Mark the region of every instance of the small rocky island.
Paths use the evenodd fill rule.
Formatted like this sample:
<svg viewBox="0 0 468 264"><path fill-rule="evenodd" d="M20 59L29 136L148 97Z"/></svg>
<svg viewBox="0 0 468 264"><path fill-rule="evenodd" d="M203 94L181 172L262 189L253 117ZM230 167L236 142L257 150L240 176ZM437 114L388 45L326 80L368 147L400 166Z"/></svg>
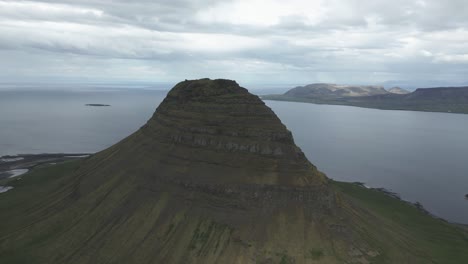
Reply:
<svg viewBox="0 0 468 264"><path fill-rule="evenodd" d="M100 107L108 107L112 105L107 104L86 104L85 106Z"/></svg>

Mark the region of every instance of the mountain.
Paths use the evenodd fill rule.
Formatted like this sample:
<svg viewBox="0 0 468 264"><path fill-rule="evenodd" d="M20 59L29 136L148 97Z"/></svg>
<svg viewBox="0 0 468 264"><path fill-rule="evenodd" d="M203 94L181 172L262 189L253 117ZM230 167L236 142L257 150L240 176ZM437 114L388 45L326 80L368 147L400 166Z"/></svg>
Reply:
<svg viewBox="0 0 468 264"><path fill-rule="evenodd" d="M436 88L431 88L427 89L419 88L414 91L414 92L409 94L404 97L404 100L411 101L435 101L451 103L453 102L458 103L468 103L468 87L438 87Z"/></svg>
<svg viewBox="0 0 468 264"><path fill-rule="evenodd" d="M136 132L110 148L82 160L43 167L8 183L13 189L0 195L0 263L244 263L462 263L468 261L468 237L460 228L428 215L415 206L358 185L331 181L312 164L295 144L291 133L261 100L233 81L201 79L181 82L172 89L148 122Z"/></svg>
<svg viewBox="0 0 468 264"><path fill-rule="evenodd" d="M346 105L370 108L393 110L404 110L457 113L468 113L468 87L448 87L426 88L417 88L414 92L408 93L393 88L392 92L378 93L373 92L381 89L376 90L372 89L373 94L358 96L351 96L347 93L343 93L339 96L337 91L332 94L318 91L326 91L322 88L317 88L309 89L302 87L296 87L281 95L268 95L262 96L263 100L293 101L314 103L317 104Z"/></svg>
<svg viewBox="0 0 468 264"><path fill-rule="evenodd" d="M394 94L407 94L411 92L409 91L399 87L394 87L392 88L391 88L387 91Z"/></svg>
<svg viewBox="0 0 468 264"><path fill-rule="evenodd" d="M296 87L286 92L284 96L297 97L314 98L331 99L345 97L352 97L367 96L385 94L389 93L381 86L353 86L332 84L320 83L316 83L308 85Z"/></svg>

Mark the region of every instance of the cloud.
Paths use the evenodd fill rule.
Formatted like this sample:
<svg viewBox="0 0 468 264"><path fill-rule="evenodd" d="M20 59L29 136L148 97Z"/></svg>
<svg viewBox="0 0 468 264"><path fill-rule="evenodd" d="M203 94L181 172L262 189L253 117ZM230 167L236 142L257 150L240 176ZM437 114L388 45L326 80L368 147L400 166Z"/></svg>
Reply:
<svg viewBox="0 0 468 264"><path fill-rule="evenodd" d="M391 80L437 79L455 83L467 81L468 65L468 9L465 1L407 0L384 1L380 0L307 0L233 0L229 1L199 0L152 1L146 0L129 1L119 0L110 2L101 0L63 1L0 1L0 69L4 69L0 77L14 79L56 78L62 76L73 78L115 80L177 81L184 78L217 77L231 78L252 83L307 83L314 82L363 83L381 83Z"/></svg>
<svg viewBox="0 0 468 264"><path fill-rule="evenodd" d="M68 22L32 21L17 21L5 20L0 22L0 29L3 33L0 37L0 43L10 43L9 48L16 47L27 49L33 49L49 51L115 58L142 59L163 59L166 55L175 54L203 54L207 56L220 54L224 55L247 50L261 48L269 44L264 40L246 36L218 33L178 33L150 30L129 25L93 25ZM39 28L47 28L47 31L36 30Z"/></svg>
<svg viewBox="0 0 468 264"><path fill-rule="evenodd" d="M318 1L296 0L283 1L279 0L252 0L248 1L237 1L219 2L210 7L198 11L195 18L204 23L224 23L238 25L265 26L272 26L280 24L290 18L298 19L306 25L315 25L325 18L328 12L322 0Z"/></svg>

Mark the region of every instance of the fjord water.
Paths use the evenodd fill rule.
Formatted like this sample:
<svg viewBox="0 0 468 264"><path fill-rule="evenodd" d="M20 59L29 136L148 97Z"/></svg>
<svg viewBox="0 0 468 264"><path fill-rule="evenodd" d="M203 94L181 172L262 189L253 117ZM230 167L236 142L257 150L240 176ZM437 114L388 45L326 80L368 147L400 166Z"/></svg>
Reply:
<svg viewBox="0 0 468 264"><path fill-rule="evenodd" d="M343 181L360 181L371 187L383 187L400 194L403 199L419 202L431 212L450 221L468 223L468 201L463 198L468 191L468 137L468 115L368 109L344 106L319 105L288 102L265 101L293 133L297 145L301 147L310 161L331 178ZM116 143L145 124L164 97L166 92L138 89L119 89L113 90L33 91L0 91L0 155L31 153L85 153L99 151ZM89 107L87 103L108 104L111 107Z"/></svg>
<svg viewBox="0 0 468 264"><path fill-rule="evenodd" d="M302 149L310 160L331 178L341 181L356 181L365 183L369 187L382 187L397 193L405 200L419 202L433 214L453 222L468 223L468 201L464 197L468 190L468 115L458 114L407 111L379 110L345 106L319 105L302 103L267 101L267 103L293 133L296 142Z"/></svg>
<svg viewBox="0 0 468 264"><path fill-rule="evenodd" d="M156 106L162 101L166 92L139 89L135 90L128 89L110 90L84 90L78 89L70 91L44 90L36 91L27 90L19 91L0 91L0 156L16 154L61 153L93 153L108 147L134 132L150 118ZM112 105L108 107L85 106L90 103Z"/></svg>

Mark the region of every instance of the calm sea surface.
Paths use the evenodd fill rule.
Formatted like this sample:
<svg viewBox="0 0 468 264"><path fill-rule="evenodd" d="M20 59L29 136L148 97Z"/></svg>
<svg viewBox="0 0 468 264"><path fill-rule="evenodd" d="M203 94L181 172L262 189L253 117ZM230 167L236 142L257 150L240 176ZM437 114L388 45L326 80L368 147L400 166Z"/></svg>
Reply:
<svg viewBox="0 0 468 264"><path fill-rule="evenodd" d="M140 128L151 116L167 92L140 90L116 90L86 91L76 90L71 92L57 91L0 91L0 156L9 154L50 153L89 153L99 151L117 142ZM84 106L89 103L106 104L112 105L109 107L96 107Z"/></svg>
<svg viewBox="0 0 468 264"><path fill-rule="evenodd" d="M343 106L316 105L312 104L266 101L267 105L271 107L294 134L295 140L311 161L322 171L335 180L363 182L372 187L383 187L400 194L403 199L420 202L431 212L448 220L468 224L468 201L463 196L468 193L468 115L403 111L386 111ZM95 152L110 146L135 131L145 123L165 96L165 92L135 89L120 89L114 90L34 91L0 91L0 156L5 155L31 153L72 153ZM88 107L88 103L110 104L110 107Z"/></svg>

